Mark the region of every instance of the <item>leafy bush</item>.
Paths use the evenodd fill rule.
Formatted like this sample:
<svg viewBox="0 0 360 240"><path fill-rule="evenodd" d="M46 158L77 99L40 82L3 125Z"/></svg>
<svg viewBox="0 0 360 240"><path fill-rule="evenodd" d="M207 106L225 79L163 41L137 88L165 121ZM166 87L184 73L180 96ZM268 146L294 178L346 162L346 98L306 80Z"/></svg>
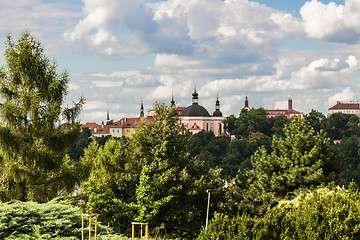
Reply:
<svg viewBox="0 0 360 240"><path fill-rule="evenodd" d="M252 218L246 215L238 216L231 218L222 214L216 214L213 220L211 221L207 230L203 229L198 239L216 240L225 239L328 239L360 239L360 194L355 189L354 184L350 184L349 190L337 188L330 189L326 188L316 190L307 194L301 194L290 201L282 201L276 206L269 210L262 218L258 217Z"/></svg>
<svg viewBox="0 0 360 240"><path fill-rule="evenodd" d="M72 205L68 202L59 199L55 199L47 203L41 204L33 202L26 202L14 201L6 203L0 203L0 239L75 239L81 239L82 226L81 209ZM128 239L112 233L111 229L98 223L98 239L110 239L115 240ZM85 239L88 239L88 220L86 219L84 224L85 226ZM92 232L94 235L94 225L92 228Z"/></svg>

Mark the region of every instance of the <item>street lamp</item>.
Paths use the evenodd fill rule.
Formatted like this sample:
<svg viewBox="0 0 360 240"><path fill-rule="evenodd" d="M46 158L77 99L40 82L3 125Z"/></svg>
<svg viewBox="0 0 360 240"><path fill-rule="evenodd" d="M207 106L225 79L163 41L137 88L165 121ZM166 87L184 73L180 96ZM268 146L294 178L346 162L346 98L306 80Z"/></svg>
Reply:
<svg viewBox="0 0 360 240"><path fill-rule="evenodd" d="M207 209L206 224L205 228L207 229L208 225L208 221L209 211L210 197L211 189L207 189L206 191L208 194L208 198Z"/></svg>

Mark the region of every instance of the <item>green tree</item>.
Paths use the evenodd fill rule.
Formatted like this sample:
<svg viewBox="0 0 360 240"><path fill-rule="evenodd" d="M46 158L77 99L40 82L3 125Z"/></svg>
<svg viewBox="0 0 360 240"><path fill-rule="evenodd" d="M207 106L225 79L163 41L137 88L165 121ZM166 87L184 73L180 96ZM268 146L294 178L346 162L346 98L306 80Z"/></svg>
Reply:
<svg viewBox="0 0 360 240"><path fill-rule="evenodd" d="M315 131L315 132L319 132L322 128L325 132L327 131L329 127L328 122L326 116L322 113L314 109L312 109L309 113L305 115L305 119L310 123L311 127L313 127Z"/></svg>
<svg viewBox="0 0 360 240"><path fill-rule="evenodd" d="M298 117L294 117L289 125L286 125L284 129L285 138L279 138L274 136L272 143L272 152L268 153L264 147L260 148L252 157L252 161L253 169L251 173L244 173L252 177L248 181L242 176L238 176L238 182L251 181L247 195L242 196L243 202L238 204L243 205L243 203L250 204L247 208L256 210L251 214L263 214L269 206L273 206L280 200L287 197L293 197L299 190L306 189L311 189L319 185L335 180L335 172L339 171L335 162L334 154L330 147L330 141L322 131L315 134L314 130L305 119ZM235 186L233 191L240 192L240 186Z"/></svg>
<svg viewBox="0 0 360 240"><path fill-rule="evenodd" d="M210 222L207 230L203 229L198 239L210 240L221 239L267 239L271 240L284 239L297 239L301 240L314 239L325 239L329 240L334 239L360 239L360 196L358 192L357 187L351 184L348 189L332 188L324 188L308 192L302 193L289 201L282 201L276 206L271 209L262 217L251 217L245 214L232 217L222 214L216 214L213 220Z"/></svg>
<svg viewBox="0 0 360 240"><path fill-rule="evenodd" d="M62 108L69 78L66 72L60 74L56 73L56 63L51 61L46 57L39 41L27 32L23 32L15 42L12 37L8 34L5 50L5 58L6 64L0 69L0 92L1 96L0 111L1 122L0 127L0 160L2 180L1 185L1 195L3 199L15 198L23 201L27 200L46 201L56 196L58 191L68 189L74 184L73 177L74 168L70 164L70 160L66 156L67 148L75 142L80 132L80 128L74 124L84 102L82 98L74 107ZM61 116L68 122L60 125Z"/></svg>
<svg viewBox="0 0 360 240"><path fill-rule="evenodd" d="M280 137L284 136L284 131L283 133L284 126L290 122L290 121L285 115L281 115L274 118L274 120L275 120L272 128L271 129L272 133L277 136Z"/></svg>
<svg viewBox="0 0 360 240"><path fill-rule="evenodd" d="M350 136L359 136L360 134L360 129L359 122L360 124L359 117L355 115L351 115L351 116L348 121L346 125L348 127L348 131Z"/></svg>
<svg viewBox="0 0 360 240"><path fill-rule="evenodd" d="M259 108L257 109L252 109L250 110L242 109L240 114L238 118L236 119L235 124L235 128L232 132L233 135L237 135L240 138L245 139L249 136L250 132L260 132L268 136L271 136L271 130L274 120L275 119L267 118L267 113L263 108Z"/></svg>
<svg viewBox="0 0 360 240"><path fill-rule="evenodd" d="M90 144L92 140L89 137L91 136L91 132L89 128L81 128L81 133L76 143L69 148L67 153L72 160L79 161L80 159L84 154L84 149Z"/></svg>
<svg viewBox="0 0 360 240"><path fill-rule="evenodd" d="M327 130L327 134L331 139L336 140L340 140L344 137L349 137L348 127L347 124L349 120L352 115L348 114L338 113L334 113L329 116L329 129Z"/></svg>
<svg viewBox="0 0 360 240"><path fill-rule="evenodd" d="M223 182L220 177L220 169L212 169L208 163L197 158L190 158L187 147L189 143L190 134L182 135L184 128L179 122L178 118L174 116L175 109L171 106L167 106L163 103L156 103L155 109L154 123L142 123L135 134L125 144L115 140L108 141L103 149L96 143L92 143L86 151L83 161L93 165L90 171L93 177L86 188L88 199L87 205L90 210L102 214L102 220L112 225L118 230L125 232L129 227L128 223L134 220L148 220L154 229L165 229L167 233L186 238L191 238L199 232L205 220L207 198L206 189L213 188L211 209L217 209L224 194Z"/></svg>

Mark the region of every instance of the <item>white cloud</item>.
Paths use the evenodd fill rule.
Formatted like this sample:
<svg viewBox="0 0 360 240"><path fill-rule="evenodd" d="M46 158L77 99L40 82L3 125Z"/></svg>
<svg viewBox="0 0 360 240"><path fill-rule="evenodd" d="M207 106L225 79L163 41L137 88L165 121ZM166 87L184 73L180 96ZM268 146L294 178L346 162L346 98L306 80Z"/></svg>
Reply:
<svg viewBox="0 0 360 240"><path fill-rule="evenodd" d="M273 75L259 76L252 76L242 79L221 79L207 82L201 90L204 92L205 96L213 95L217 91L228 92L245 91L268 92L272 92L294 90L301 90L312 89L329 88L329 89L341 86L345 86L349 84L348 77L359 68L357 60L355 56L350 55L347 60L332 59L317 59L309 63L307 66L301 67L297 70L291 72L287 70L287 67L284 59L280 59L278 63L274 64L275 72Z"/></svg>
<svg viewBox="0 0 360 240"><path fill-rule="evenodd" d="M101 108L105 109L107 108L107 104L106 101L96 100L92 101L86 101L85 108L86 110L95 109L103 109Z"/></svg>
<svg viewBox="0 0 360 240"><path fill-rule="evenodd" d="M332 2L325 4L317 0L313 0L310 2L306 2L304 6L300 10L301 17L302 17L306 34L311 38L322 39L335 42L356 43L360 38L360 2L357 0L345 0L345 5L337 5L336 3Z"/></svg>
<svg viewBox="0 0 360 240"><path fill-rule="evenodd" d="M351 88L352 87L347 87L342 89L340 89L342 90L336 93L332 96L328 97L327 102L326 102L328 106L332 106L336 104L338 101L343 102L348 102L353 101L356 95L355 94Z"/></svg>

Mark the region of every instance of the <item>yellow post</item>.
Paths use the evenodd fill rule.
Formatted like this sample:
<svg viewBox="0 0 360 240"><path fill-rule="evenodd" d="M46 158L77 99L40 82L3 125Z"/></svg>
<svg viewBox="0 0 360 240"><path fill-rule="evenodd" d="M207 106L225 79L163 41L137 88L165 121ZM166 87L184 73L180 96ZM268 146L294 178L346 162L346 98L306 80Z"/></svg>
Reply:
<svg viewBox="0 0 360 240"><path fill-rule="evenodd" d="M89 240L91 240L91 215L89 215Z"/></svg>
<svg viewBox="0 0 360 240"><path fill-rule="evenodd" d="M136 239L135 238L134 227L134 223L132 223L132 240Z"/></svg>
<svg viewBox="0 0 360 240"><path fill-rule="evenodd" d="M97 219L98 215L96 213L95 218L96 216L95 227L95 240L97 240Z"/></svg>
<svg viewBox="0 0 360 240"><path fill-rule="evenodd" d="M84 216L82 213L82 240L84 240Z"/></svg>
<svg viewBox="0 0 360 240"><path fill-rule="evenodd" d="M146 240L148 240L149 236L148 227L148 223L146 223Z"/></svg>
<svg viewBox="0 0 360 240"><path fill-rule="evenodd" d="M143 235L142 236L143 225L145 225L145 230L146 240L148 240L149 236L148 225L150 223L131 222L133 223L131 223L132 225L132 240L136 239L135 238L135 225L140 225L141 230L140 233L140 239L142 239Z"/></svg>

